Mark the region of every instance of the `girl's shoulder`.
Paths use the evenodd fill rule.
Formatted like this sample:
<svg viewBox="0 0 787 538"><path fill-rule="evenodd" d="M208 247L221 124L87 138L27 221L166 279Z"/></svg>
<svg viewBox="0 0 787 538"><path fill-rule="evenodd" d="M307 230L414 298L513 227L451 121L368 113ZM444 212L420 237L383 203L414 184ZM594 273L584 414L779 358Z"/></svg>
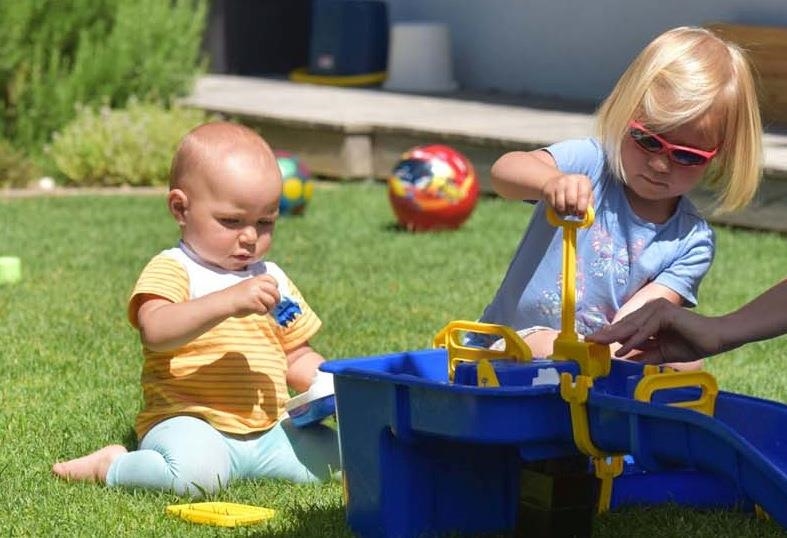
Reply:
<svg viewBox="0 0 787 538"><path fill-rule="evenodd" d="M677 233L688 242L714 243L714 232L710 223L690 199L684 195L679 202L675 213L669 222L673 222L677 228Z"/></svg>
<svg viewBox="0 0 787 538"><path fill-rule="evenodd" d="M546 151L552 155L559 170L565 173L585 174L593 180L601 176L606 167L605 157L602 145L597 138L587 137L589 138L570 139L558 142L545 148Z"/></svg>

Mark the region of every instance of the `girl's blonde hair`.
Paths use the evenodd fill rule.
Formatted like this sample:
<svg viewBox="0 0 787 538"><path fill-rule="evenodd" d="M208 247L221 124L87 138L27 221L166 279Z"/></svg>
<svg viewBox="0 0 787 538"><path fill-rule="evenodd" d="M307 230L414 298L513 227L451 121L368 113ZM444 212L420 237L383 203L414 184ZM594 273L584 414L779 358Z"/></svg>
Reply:
<svg viewBox="0 0 787 538"><path fill-rule="evenodd" d="M751 201L759 185L762 163L761 122L755 85L750 66L743 52L734 44L724 41L706 28L680 27L661 34L646 47L626 70L611 93L598 109L598 132L613 173L626 182L621 156L621 145L627 135L630 119L643 119L656 131L665 132L700 118L709 118L708 129L718 129L721 136L720 151L709 166L704 179L718 194L718 213L740 209Z"/></svg>

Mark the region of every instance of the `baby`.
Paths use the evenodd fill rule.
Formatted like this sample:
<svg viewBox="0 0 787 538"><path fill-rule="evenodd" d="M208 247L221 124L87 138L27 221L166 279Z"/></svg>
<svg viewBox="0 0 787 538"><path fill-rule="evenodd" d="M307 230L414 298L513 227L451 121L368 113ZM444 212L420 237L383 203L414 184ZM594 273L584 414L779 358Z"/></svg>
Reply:
<svg viewBox="0 0 787 538"><path fill-rule="evenodd" d="M53 472L64 479L97 481L110 485L165 490L196 496L211 493L238 479L267 477L302 482L328 478L339 466L337 432L323 425L295 429L285 413L289 387L304 392L322 374L316 370L325 359L308 344L322 323L281 268L263 258L271 247L282 185L276 158L267 143L253 130L236 124L220 122L200 125L183 138L172 162L168 208L181 230L180 244L155 256L143 270L130 297L127 317L140 334L144 359L141 381L145 403L134 425L140 443L137 451L129 452L122 445L110 445L84 457L53 465ZM287 300L286 316L277 318L275 310L284 296Z"/></svg>

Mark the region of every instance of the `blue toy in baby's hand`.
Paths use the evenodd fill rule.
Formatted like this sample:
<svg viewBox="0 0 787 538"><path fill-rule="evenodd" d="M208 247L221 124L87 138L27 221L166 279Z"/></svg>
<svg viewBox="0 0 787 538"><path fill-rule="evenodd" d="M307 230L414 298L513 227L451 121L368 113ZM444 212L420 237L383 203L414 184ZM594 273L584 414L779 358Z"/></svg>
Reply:
<svg viewBox="0 0 787 538"><path fill-rule="evenodd" d="M279 325L286 327L294 320L296 316L302 313L302 311L298 303L291 298L283 295L280 301L273 310L273 315Z"/></svg>

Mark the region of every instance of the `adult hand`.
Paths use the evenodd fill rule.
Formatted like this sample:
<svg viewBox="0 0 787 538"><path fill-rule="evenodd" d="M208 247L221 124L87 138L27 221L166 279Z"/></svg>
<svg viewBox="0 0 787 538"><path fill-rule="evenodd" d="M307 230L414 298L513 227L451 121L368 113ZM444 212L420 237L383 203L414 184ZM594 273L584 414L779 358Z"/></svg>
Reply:
<svg viewBox="0 0 787 538"><path fill-rule="evenodd" d="M699 315L661 298L646 304L617 322L587 336L585 340L603 344L619 342L623 345L614 354L620 358L635 350L630 359L645 363L659 364L666 362L687 362L706 357L723 351L720 328L716 318L710 318Z"/></svg>

